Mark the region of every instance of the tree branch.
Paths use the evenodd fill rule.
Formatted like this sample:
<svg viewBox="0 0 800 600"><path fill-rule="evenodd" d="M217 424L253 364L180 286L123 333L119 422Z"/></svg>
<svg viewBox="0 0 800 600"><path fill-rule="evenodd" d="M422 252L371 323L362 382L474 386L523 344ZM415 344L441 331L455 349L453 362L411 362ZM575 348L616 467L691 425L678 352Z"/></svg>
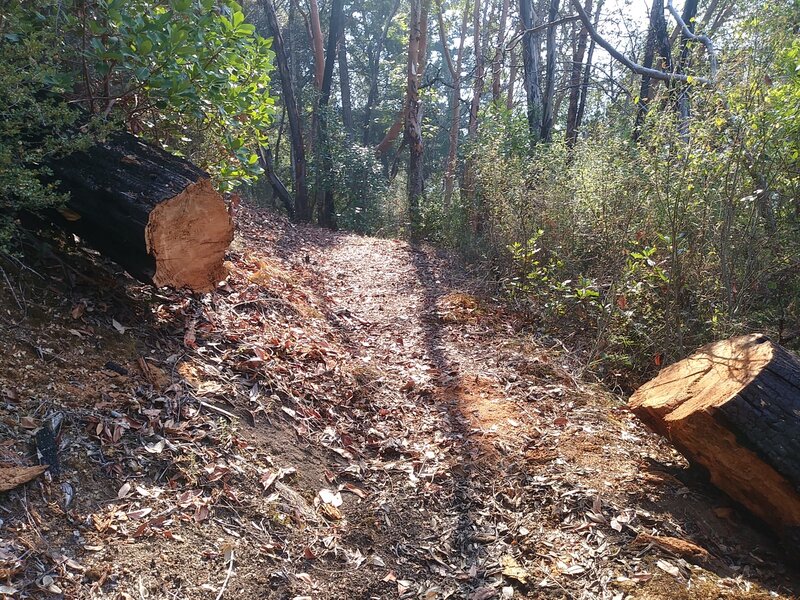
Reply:
<svg viewBox="0 0 800 600"><path fill-rule="evenodd" d="M678 81L686 83L696 82L708 85L712 84L711 80L701 77L690 76L680 73L670 73L655 69L647 68L634 62L626 57L601 36L593 25L590 18L584 10L579 0L570 0L578 13L580 19L596 43L604 49L614 58L625 66L634 73L655 79L668 82Z"/></svg>
<svg viewBox="0 0 800 600"><path fill-rule="evenodd" d="M681 30L684 37L690 39L703 43L706 48L709 57L711 76L712 80L716 79L718 65L716 52L712 41L708 36L695 34L690 30L674 6L673 0L668 0L667 5L668 9L676 21Z"/></svg>

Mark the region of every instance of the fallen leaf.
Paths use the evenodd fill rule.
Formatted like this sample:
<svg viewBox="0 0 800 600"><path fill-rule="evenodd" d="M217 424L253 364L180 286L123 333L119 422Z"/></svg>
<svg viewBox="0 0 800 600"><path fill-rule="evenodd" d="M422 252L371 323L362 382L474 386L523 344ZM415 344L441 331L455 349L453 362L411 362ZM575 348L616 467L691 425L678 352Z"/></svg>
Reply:
<svg viewBox="0 0 800 600"><path fill-rule="evenodd" d="M470 600L487 600L493 598L497 595L497 589L490 587L482 587L474 591L469 597Z"/></svg>
<svg viewBox="0 0 800 600"><path fill-rule="evenodd" d="M340 492L334 492L326 488L320 489L319 495L320 499L325 503L337 508L342 505L343 501Z"/></svg>
<svg viewBox="0 0 800 600"><path fill-rule="evenodd" d="M332 505L324 503L320 505L320 512L325 516L332 520L341 520L343 516L340 510Z"/></svg>
<svg viewBox="0 0 800 600"><path fill-rule="evenodd" d="M201 505L196 508L194 515L195 522L199 523L205 520L209 517L210 512L208 507L204 505Z"/></svg>
<svg viewBox="0 0 800 600"><path fill-rule="evenodd" d="M130 483L126 482L121 487L118 491L117 498L122 499L126 497L130 494L132 487Z"/></svg>
<svg viewBox="0 0 800 600"><path fill-rule="evenodd" d="M161 440L155 443L145 444L144 446L145 450L149 453L154 454L160 454L164 450L165 446L165 440Z"/></svg>
<svg viewBox="0 0 800 600"><path fill-rule="evenodd" d="M130 519L138 520L143 518L152 512L153 508L147 507L149 508L144 508L126 513L127 517Z"/></svg>
<svg viewBox="0 0 800 600"><path fill-rule="evenodd" d="M735 513L733 509L729 507L717 507L712 510L716 516L723 519L732 519Z"/></svg>
<svg viewBox="0 0 800 600"><path fill-rule="evenodd" d="M644 533L640 533L634 541L634 544L641 545L653 544L673 554L694 562L704 563L710 560L710 555L707 550L693 543L683 539L666 536L654 536Z"/></svg>
<svg viewBox="0 0 800 600"><path fill-rule="evenodd" d="M126 331L127 327L124 326L120 324L117 320L112 318L112 325L120 334L124 334Z"/></svg>
<svg viewBox="0 0 800 600"><path fill-rule="evenodd" d="M347 491L356 495L362 499L366 497L367 493L363 490L349 483L345 483L343 489L345 491Z"/></svg>
<svg viewBox="0 0 800 600"><path fill-rule="evenodd" d="M500 564L503 568L502 572L504 576L514 579L525 585L529 576L528 572L524 569L514 557L510 555L505 555L500 558Z"/></svg>
<svg viewBox="0 0 800 600"><path fill-rule="evenodd" d="M663 560L659 560L656 564L657 567L675 577L678 578L681 576L680 571L677 567L668 562Z"/></svg>

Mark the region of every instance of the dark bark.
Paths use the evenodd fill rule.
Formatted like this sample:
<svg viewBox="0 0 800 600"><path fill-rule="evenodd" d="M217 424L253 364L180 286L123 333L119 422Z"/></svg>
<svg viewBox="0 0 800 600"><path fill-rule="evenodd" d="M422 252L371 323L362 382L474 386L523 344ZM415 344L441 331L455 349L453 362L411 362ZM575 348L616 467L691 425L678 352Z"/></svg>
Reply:
<svg viewBox="0 0 800 600"><path fill-rule="evenodd" d="M684 139L688 139L689 134L690 104L689 91L690 85L683 84L678 93L677 107L680 118L679 126L681 135ZM695 28L694 19L697 13L698 0L687 0L684 7L682 19L691 33ZM690 39L685 35L681 35L681 52L678 64L678 72L686 73L689 66L689 44Z"/></svg>
<svg viewBox="0 0 800 600"><path fill-rule="evenodd" d="M571 68L568 111L567 115L566 134L566 140L569 147L573 147L577 140L578 132L578 118L580 103L580 99L582 88L582 77L584 54L586 50L588 38L588 30L585 26L581 25L581 29L578 31L575 46ZM592 0L587 0L584 8L587 14L591 14ZM587 64L586 69L589 68Z"/></svg>
<svg viewBox="0 0 800 600"><path fill-rule="evenodd" d="M233 237L233 227L223 200L213 189L207 174L188 161L146 143L131 134L120 132L82 152L78 152L49 164L62 189L71 194L61 224L78 235L90 245L125 268L131 275L145 282L204 291L212 289L221 278L224 253Z"/></svg>
<svg viewBox="0 0 800 600"><path fill-rule="evenodd" d="M307 169L302 128L286 51L272 0L261 0L273 40L272 48L276 56L276 60L281 81L281 90L288 117L292 150L294 182L294 209L296 221L307 222L311 220L307 183Z"/></svg>
<svg viewBox="0 0 800 600"><path fill-rule="evenodd" d="M261 166L264 170L275 195L279 198L291 220L295 220L295 213L291 195L285 185L279 177L276 172L271 149L269 148L261 148L259 152L259 158Z"/></svg>
<svg viewBox="0 0 800 600"><path fill-rule="evenodd" d="M540 79L540 41L538 31L534 31L536 24L536 16L533 5L533 0L520 0L520 17L524 33L522 38L523 52L524 84L526 92L528 125L532 143L540 141L542 118L542 99Z"/></svg>
<svg viewBox="0 0 800 600"><path fill-rule="evenodd" d="M664 13L664 0L653 0L650 16L650 21L642 66L647 69L652 69L657 55L664 60L664 67L661 71L670 72L670 57L669 40ZM643 74L640 89L633 135L634 142L641 136L646 116L648 112L652 92L651 87L651 74Z"/></svg>
<svg viewBox="0 0 800 600"><path fill-rule="evenodd" d="M318 213L318 220L320 225L336 229L336 224L334 196L330 180L325 178L332 170L332 160L330 152L328 125L329 116L328 108L331 92L334 64L337 58L337 45L343 31L344 21L343 0L332 0L326 53L319 102L319 149L322 154L320 177L318 183L323 191Z"/></svg>
<svg viewBox="0 0 800 600"><path fill-rule="evenodd" d="M498 30L498 35L496 48L492 66L492 99L495 104L499 106L501 99L501 77L505 44L506 30L509 8L509 0L502 0L502 5Z"/></svg>
<svg viewBox="0 0 800 600"><path fill-rule="evenodd" d="M342 122L348 134L352 134L354 130L354 125L352 113L352 108L350 84L349 70L347 56L346 38L342 35L338 53L338 61L340 88L342 107Z"/></svg>
<svg viewBox="0 0 800 600"><path fill-rule="evenodd" d="M553 25L558 16L559 0L550 0L549 5L548 22L551 26L547 28L546 49L545 88L542 105L541 139L546 142L551 141L552 137L554 97L555 93L555 79L556 45L555 37L557 28Z"/></svg>
<svg viewBox="0 0 800 600"><path fill-rule="evenodd" d="M584 70L580 96L580 101L575 124L576 131L580 130L583 122L591 77L591 73L596 42L592 37L586 59L586 66ZM603 4L603 0L599 0L595 13L594 22L595 30L599 20Z"/></svg>
<svg viewBox="0 0 800 600"><path fill-rule="evenodd" d="M418 89L418 68L421 33L421 11L420 0L410 0L409 37L407 69L406 109L405 120L405 140L409 147L408 198L409 215L411 224L412 236L417 234L420 223L419 207L424 191L423 166L423 144L421 130L421 108Z"/></svg>

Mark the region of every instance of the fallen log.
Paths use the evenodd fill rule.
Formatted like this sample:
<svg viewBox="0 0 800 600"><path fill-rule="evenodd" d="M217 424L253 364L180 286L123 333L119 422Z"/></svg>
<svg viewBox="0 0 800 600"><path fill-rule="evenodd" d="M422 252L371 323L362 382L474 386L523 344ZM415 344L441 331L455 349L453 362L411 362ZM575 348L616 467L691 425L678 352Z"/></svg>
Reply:
<svg viewBox="0 0 800 600"><path fill-rule="evenodd" d="M74 153L49 165L62 190L69 192L69 202L61 212L63 225L93 247L116 262L137 279L160 286L206 291L212 289L224 276L223 257L233 237L233 225L222 198L213 188L207 174L188 161L157 148L128 133L119 132L83 151Z"/></svg>
<svg viewBox="0 0 800 600"><path fill-rule="evenodd" d="M706 469L713 484L769 525L788 541L800 541L800 360L762 335L754 334L709 344L690 357L663 369L658 376L637 390L628 402L631 410L653 430L669 439L689 461Z"/></svg>

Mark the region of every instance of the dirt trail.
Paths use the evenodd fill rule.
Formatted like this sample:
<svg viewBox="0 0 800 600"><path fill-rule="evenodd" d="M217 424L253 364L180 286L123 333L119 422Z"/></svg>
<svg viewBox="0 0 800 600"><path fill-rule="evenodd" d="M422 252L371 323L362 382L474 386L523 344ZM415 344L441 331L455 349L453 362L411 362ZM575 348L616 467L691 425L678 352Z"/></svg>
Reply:
<svg viewBox="0 0 800 600"><path fill-rule="evenodd" d="M457 267L430 249L402 242L315 231L302 234L302 246L335 310L350 318L342 329L354 356L377 370L381 383L373 399L377 415L389 410L396 418L393 441L401 456L414 456L409 481L394 482L391 496L383 498L402 519L373 542L376 548L404 548L396 563L400 597L451 598L528 597L620 598L627 597L704 597L718 593L747 596L753 582L735 577L743 572L759 581L759 571L739 563L747 552L773 552L758 533L716 516L712 509L726 504L707 487L697 486L713 498L700 498L672 474L683 474L682 460L619 408L619 401L596 386L580 385L571 375L561 348L547 349L515 331L520 324ZM653 556L633 542L639 533L694 539L712 550L702 561L670 553L659 565L658 545L648 544ZM380 459L371 462L372 471L385 470L387 462ZM732 551L731 542L742 544L726 562L716 559ZM694 574L693 592L683 589ZM287 248L296 253L299 247L291 241Z"/></svg>
<svg viewBox="0 0 800 600"><path fill-rule="evenodd" d="M425 599L552 598L760 598L797 596L800 587L771 540L692 473L674 451L636 423L619 400L597 385L576 380L570 355L561 345L534 337L524 323L448 257L423 246L289 225L266 214L245 210L228 266L230 276L215 295L198 298L160 295L119 277L109 291L87 283L36 289L37 306L6 335L0 383L6 414L0 421L0 465L31 465L30 438L57 413L63 421L58 437L62 473L0 495L0 583L28 597L127 598ZM20 294L1 297L11 313ZM123 369L109 373L109 358ZM78 262L74 269L98 270Z"/></svg>

